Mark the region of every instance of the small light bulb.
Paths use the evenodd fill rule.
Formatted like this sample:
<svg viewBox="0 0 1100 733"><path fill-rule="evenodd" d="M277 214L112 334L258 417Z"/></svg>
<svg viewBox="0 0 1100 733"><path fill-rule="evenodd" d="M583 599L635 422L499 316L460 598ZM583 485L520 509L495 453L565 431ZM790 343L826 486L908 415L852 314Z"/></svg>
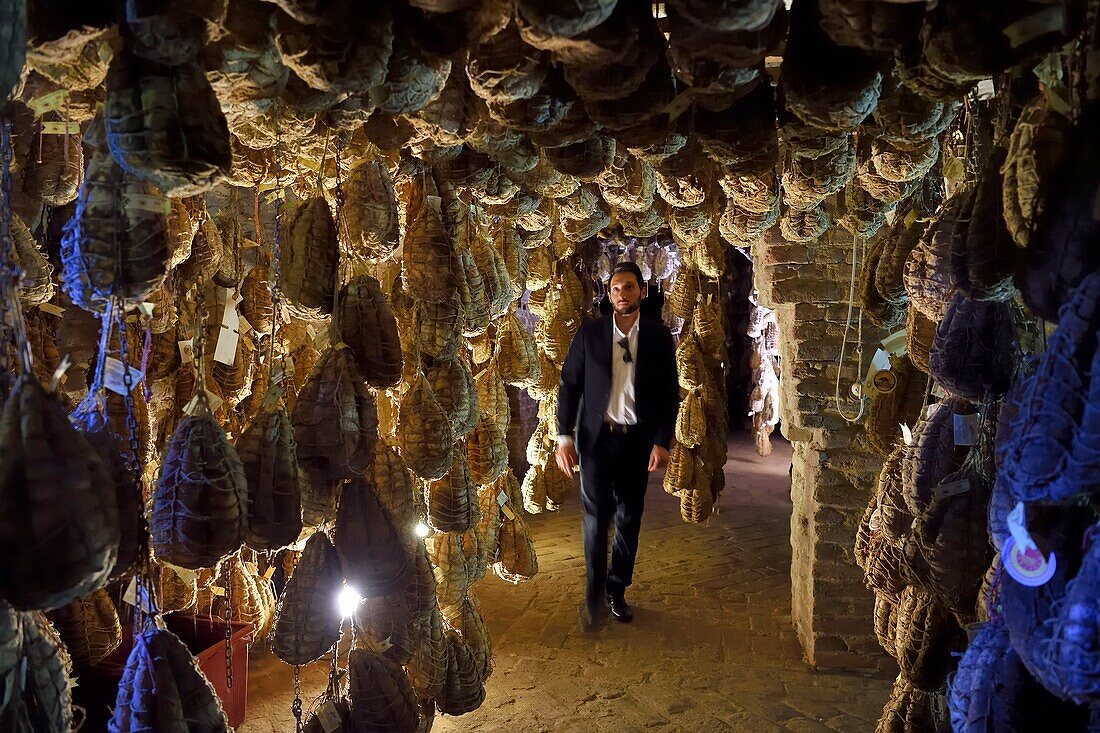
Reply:
<svg viewBox="0 0 1100 733"><path fill-rule="evenodd" d="M414 528L414 532L418 538L424 539L430 536L431 530L429 526L423 521L419 521Z"/></svg>
<svg viewBox="0 0 1100 733"><path fill-rule="evenodd" d="M336 602L337 608L342 618L346 619L351 617L354 613L363 599L355 589L349 586L344 586L337 595Z"/></svg>

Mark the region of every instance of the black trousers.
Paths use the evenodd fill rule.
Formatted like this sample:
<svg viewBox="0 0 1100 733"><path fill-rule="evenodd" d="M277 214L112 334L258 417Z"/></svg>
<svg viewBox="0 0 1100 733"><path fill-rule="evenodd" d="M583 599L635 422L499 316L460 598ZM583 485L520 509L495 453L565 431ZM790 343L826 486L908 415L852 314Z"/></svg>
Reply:
<svg viewBox="0 0 1100 733"><path fill-rule="evenodd" d="M586 603L591 610L598 609L606 593L621 593L631 584L637 551L648 476L648 462L652 447L651 440L632 434L612 434L606 426L601 431L593 452L580 456L581 496L584 509L583 540L587 572ZM612 521L615 527L615 535L612 543L610 569L608 565L608 534Z"/></svg>

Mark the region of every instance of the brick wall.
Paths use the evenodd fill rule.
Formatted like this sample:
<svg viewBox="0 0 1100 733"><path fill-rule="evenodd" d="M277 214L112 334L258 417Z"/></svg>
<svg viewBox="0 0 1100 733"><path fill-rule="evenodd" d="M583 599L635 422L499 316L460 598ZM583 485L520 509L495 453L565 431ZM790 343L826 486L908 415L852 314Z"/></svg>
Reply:
<svg viewBox="0 0 1100 733"><path fill-rule="evenodd" d="M835 226L819 241L808 244L786 243L775 228L754 251L755 276L761 303L777 310L782 361L781 392L782 432L793 444L791 544L792 619L809 663L818 667L890 671L895 663L880 648L873 633L873 594L865 588L853 555L855 530L877 478L882 459L867 446L861 425L850 425L838 414L833 396L846 320L853 237ZM854 311L840 384L846 390L855 377L856 315ZM884 334L865 320L863 328L864 369Z"/></svg>

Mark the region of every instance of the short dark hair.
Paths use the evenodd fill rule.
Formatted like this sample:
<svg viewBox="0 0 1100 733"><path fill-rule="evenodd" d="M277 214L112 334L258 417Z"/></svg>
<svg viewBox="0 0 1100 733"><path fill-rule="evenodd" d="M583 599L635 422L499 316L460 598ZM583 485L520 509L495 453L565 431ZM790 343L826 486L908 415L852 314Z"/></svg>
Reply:
<svg viewBox="0 0 1100 733"><path fill-rule="evenodd" d="M636 277L640 289L646 287L646 283L642 275L640 267L635 263L631 261L623 261L615 265L611 273L612 279L615 274L624 272L632 274Z"/></svg>

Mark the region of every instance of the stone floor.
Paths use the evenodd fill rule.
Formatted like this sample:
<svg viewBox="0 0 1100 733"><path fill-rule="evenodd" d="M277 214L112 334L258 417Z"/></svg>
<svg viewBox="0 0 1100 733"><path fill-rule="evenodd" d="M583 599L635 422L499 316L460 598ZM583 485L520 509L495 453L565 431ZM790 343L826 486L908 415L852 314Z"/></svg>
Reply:
<svg viewBox="0 0 1100 733"><path fill-rule="evenodd" d="M578 502L572 502L559 512L530 518L540 562L540 575L524 585L511 586L491 575L475 587L494 643L494 672L487 684L486 702L479 710L459 718L437 718L433 730L444 733L504 731L578 733L651 731L705 733L721 731L872 732L891 685L889 680L846 674L816 673L806 665L790 623L789 445L778 439L771 457L759 458L748 439L734 439L727 468L727 487L718 512L705 526L689 526L680 521L677 501L651 481L635 581L628 595L637 612L632 625L612 624L592 636L581 633L576 621L584 574ZM268 655L254 659L250 669L249 719L239 733L282 733L292 730L290 669ZM326 671L316 665L303 674L303 696L307 701L320 693Z"/></svg>

